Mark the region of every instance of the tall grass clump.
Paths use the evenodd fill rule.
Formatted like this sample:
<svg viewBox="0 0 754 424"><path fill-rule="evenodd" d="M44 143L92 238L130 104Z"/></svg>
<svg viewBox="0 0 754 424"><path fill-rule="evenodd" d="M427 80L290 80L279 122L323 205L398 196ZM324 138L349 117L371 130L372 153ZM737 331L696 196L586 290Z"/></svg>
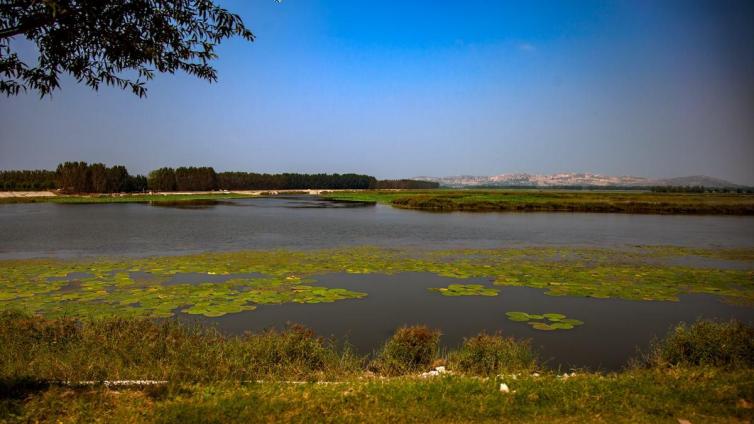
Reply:
<svg viewBox="0 0 754 424"><path fill-rule="evenodd" d="M68 319L49 319L12 312L1 312L0 317L0 380L61 380L66 381L136 379L183 381L203 381L273 379L300 379L315 380L341 377L355 373L363 367L363 361L347 349L338 349L333 341L316 336L312 331L299 326L291 326L282 331L273 330L240 336L226 336L213 327L186 324L175 320L156 321L136 318L116 318L87 321Z"/></svg>
<svg viewBox="0 0 754 424"><path fill-rule="evenodd" d="M537 357L530 345L529 341L523 341L504 337L499 334L488 334L483 332L476 336L465 339L459 350L452 352L449 356L449 364L452 370L467 374L486 376L495 375L507 372L527 372L536 369L538 365Z"/></svg>
<svg viewBox="0 0 754 424"><path fill-rule="evenodd" d="M754 368L754 327L734 320L725 322L700 320L692 324L681 324L672 329L664 339L653 342L648 353L644 357L644 365L661 367L670 366L707 366L729 368Z"/></svg>
<svg viewBox="0 0 754 424"><path fill-rule="evenodd" d="M426 370L437 356L439 349L440 332L422 325L416 326L405 326L397 329L384 345L370 365L371 369L385 375L402 375Z"/></svg>

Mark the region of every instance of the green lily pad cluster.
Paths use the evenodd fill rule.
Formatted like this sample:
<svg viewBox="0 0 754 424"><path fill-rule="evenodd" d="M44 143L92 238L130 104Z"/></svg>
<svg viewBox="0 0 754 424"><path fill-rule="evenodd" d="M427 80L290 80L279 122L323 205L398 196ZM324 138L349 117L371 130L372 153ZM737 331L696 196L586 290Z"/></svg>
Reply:
<svg viewBox="0 0 754 424"><path fill-rule="evenodd" d="M620 249L542 247L499 249L428 250L363 247L299 251L278 250L204 253L195 255L139 258L106 258L79 260L44 259L0 260L0 309L19 309L47 315L100 316L106 315L164 317L178 312L211 316L252 310L260 305L287 303L318 303L361 298L367 294L354 291L318 287L316 282L329 273L386 274L421 272L457 279L482 278L493 279L496 286L519 286L541 288L549 295L663 301L677 301L680 295L688 293L716 294L727 301L754 306L754 249L707 249L675 247L634 247ZM474 284L453 284L436 290L443 295L456 296L476 295L489 296L497 294L497 289ZM729 262L735 265L725 269L704 266L676 265L671 260L679 257L699 257ZM179 273L196 273L214 276L199 284L166 283ZM219 283L215 282L217 274L228 276L229 280ZM240 275L255 275L255 278L235 278Z"/></svg>
<svg viewBox="0 0 754 424"><path fill-rule="evenodd" d="M517 322L526 322L534 329L543 331L566 330L570 330L577 326L584 325L583 321L575 319L568 318L564 315L559 313L530 314L525 312L513 311L505 313L507 314L509 320Z"/></svg>
<svg viewBox="0 0 754 424"><path fill-rule="evenodd" d="M451 284L447 287L443 288L430 288L429 290L437 292L444 296L497 296L500 290L496 289L490 288L480 284Z"/></svg>

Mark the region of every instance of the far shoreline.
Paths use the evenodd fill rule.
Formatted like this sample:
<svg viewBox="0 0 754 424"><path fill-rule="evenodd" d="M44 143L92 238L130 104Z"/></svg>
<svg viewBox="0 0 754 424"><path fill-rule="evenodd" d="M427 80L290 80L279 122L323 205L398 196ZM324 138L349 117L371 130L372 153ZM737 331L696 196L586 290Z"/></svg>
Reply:
<svg viewBox="0 0 754 424"><path fill-rule="evenodd" d="M371 204L383 204L395 208L431 212L520 213L539 212L593 213L649 214L672 215L711 215L754 216L754 195L741 193L673 193L644 191L540 189L441 189L424 190L402 189L296 189L185 191L122 193L89 193L67 194L56 191L0 191L0 204L31 203L84 204L214 201L274 196L297 195L317 196L324 201L359 202Z"/></svg>

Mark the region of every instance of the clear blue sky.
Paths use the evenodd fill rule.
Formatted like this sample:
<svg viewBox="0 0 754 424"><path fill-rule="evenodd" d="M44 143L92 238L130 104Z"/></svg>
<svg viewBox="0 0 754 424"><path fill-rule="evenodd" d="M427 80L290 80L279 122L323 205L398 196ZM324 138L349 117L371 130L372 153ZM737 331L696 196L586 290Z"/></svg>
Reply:
<svg viewBox="0 0 754 424"><path fill-rule="evenodd" d="M220 3L241 15L259 38L253 43L226 41L219 49L217 85L183 75L158 76L150 85L146 100L109 87L95 93L67 78L51 100L30 94L0 99L0 169L53 168L62 160L84 160L126 165L133 174L162 166L209 165L216 169L267 172L363 172L382 178L468 174L487 175L508 172L552 173L564 171L664 177L705 174L754 185L754 1L693 1L378 1L238 0Z"/></svg>

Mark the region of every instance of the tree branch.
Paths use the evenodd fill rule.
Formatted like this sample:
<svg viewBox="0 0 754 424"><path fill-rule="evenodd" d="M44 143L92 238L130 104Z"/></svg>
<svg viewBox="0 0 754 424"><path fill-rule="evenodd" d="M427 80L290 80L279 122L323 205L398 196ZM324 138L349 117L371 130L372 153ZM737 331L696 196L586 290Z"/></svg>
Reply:
<svg viewBox="0 0 754 424"><path fill-rule="evenodd" d="M37 15L31 18L23 24L15 27L0 30L0 39L9 38L44 26L51 25L59 18L69 13L69 9L63 9L53 15Z"/></svg>

